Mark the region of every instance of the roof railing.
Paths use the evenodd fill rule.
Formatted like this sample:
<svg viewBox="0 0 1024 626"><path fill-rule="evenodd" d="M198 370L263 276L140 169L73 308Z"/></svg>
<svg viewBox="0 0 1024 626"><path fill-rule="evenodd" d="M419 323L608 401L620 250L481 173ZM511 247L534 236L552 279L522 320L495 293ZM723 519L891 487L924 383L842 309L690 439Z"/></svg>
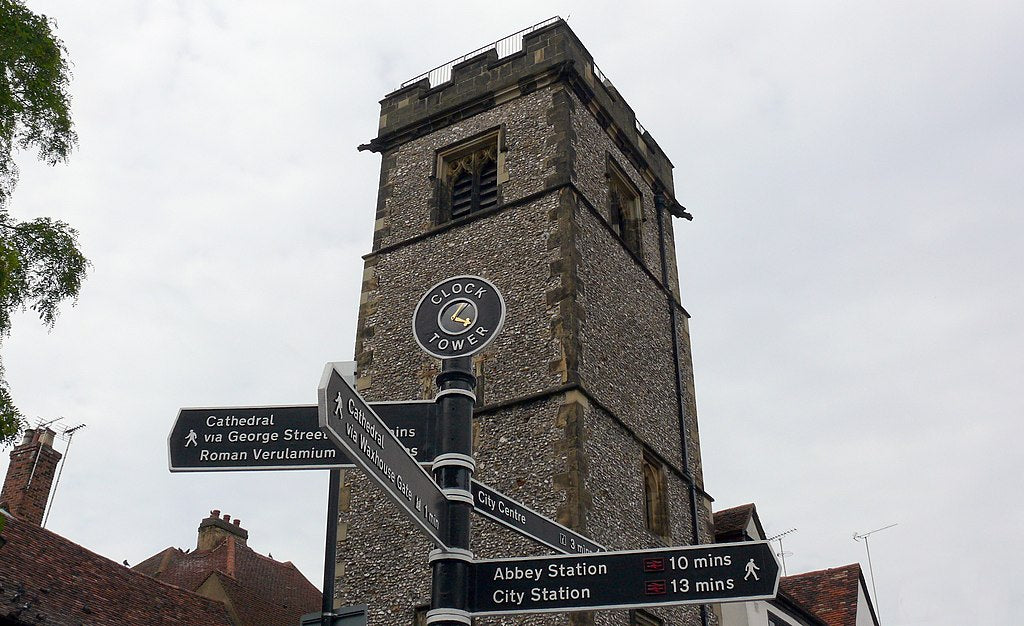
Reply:
<svg viewBox="0 0 1024 626"><path fill-rule="evenodd" d="M523 36L560 20L560 16L555 16L519 31L475 50L434 68L402 83L399 88L403 88L427 78L431 88L451 80L452 66L491 49L497 50L498 58L503 58L522 50Z"/></svg>
<svg viewBox="0 0 1024 626"><path fill-rule="evenodd" d="M429 86L432 88L445 83L451 80L452 68L456 65L468 59L495 48L499 59L507 57L522 50L524 36L560 20L560 16L554 16L463 55L427 71L402 83L400 88L404 88L425 79L429 79ZM597 78L606 86L614 88L611 82L594 62L593 71ZM647 132L639 120L635 120L637 133L642 136Z"/></svg>
<svg viewBox="0 0 1024 626"><path fill-rule="evenodd" d="M614 85L600 69L595 62L593 65L593 70L596 77L600 80L602 84L611 89L614 89ZM634 118L636 130L641 137L648 132L646 129L640 122L638 118Z"/></svg>

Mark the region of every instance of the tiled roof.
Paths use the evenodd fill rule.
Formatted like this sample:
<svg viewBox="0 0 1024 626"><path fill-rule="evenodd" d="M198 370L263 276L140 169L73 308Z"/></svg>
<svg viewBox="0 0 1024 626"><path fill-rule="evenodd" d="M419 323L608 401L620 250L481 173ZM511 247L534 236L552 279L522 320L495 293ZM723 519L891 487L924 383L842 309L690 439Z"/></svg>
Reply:
<svg viewBox="0 0 1024 626"><path fill-rule="evenodd" d="M319 610L322 597L318 593L314 605L302 607L281 605L275 603L254 590L239 583L226 575L217 572L212 575L217 577L225 593L231 599L232 607L239 619L240 624L254 625L259 624L275 625L284 624L289 626L299 623L300 619L304 613L310 613Z"/></svg>
<svg viewBox="0 0 1024 626"><path fill-rule="evenodd" d="M126 624L231 626L224 604L149 578L96 554L56 534L17 518L0 513L7 522L0 535L5 540L0 548L0 622L17 624L88 625L122 625Z"/></svg>
<svg viewBox="0 0 1024 626"><path fill-rule="evenodd" d="M825 621L830 626L856 626L858 607L858 596L863 580L859 564L853 564L845 566L784 577L780 580L780 590L791 597ZM868 601L865 611L873 612Z"/></svg>
<svg viewBox="0 0 1024 626"><path fill-rule="evenodd" d="M765 536L754 504L750 503L715 512L713 517L715 532L715 541L721 543L737 541L758 540ZM753 520L756 530L761 536L750 536L747 532L748 524Z"/></svg>
<svg viewBox="0 0 1024 626"><path fill-rule="evenodd" d="M283 563L257 553L235 537L229 536L210 550L186 552L176 548L168 548L137 565L133 569L167 583L189 590L197 590L213 574L217 574L229 602L243 623L249 626L274 625L285 623L298 623L303 614L320 610L322 593L308 581L291 562Z"/></svg>
<svg viewBox="0 0 1024 626"><path fill-rule="evenodd" d="M714 522L716 534L727 533L744 532L755 509L754 504L750 503L727 509L720 511L714 512Z"/></svg>

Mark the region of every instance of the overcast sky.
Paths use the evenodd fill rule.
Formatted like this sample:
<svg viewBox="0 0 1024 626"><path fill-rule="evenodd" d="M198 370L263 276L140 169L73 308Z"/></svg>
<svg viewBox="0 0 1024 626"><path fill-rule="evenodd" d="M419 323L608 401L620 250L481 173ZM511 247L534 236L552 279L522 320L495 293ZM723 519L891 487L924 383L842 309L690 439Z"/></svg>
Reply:
<svg viewBox="0 0 1024 626"><path fill-rule="evenodd" d="M54 18L74 64L73 109L81 144L68 165L49 169L22 155L22 178L10 206L15 217L54 216L74 224L93 267L76 308L66 307L50 334L29 314L19 316L1 351L15 400L32 421L65 417L56 428L87 424L74 438L47 527L109 558L134 564L168 546L194 547L197 523L214 507L241 519L254 549L295 563L317 587L321 584L327 483L326 472L169 474L165 439L179 407L311 403L325 361L352 359L362 254L369 252L380 156L354 149L376 135L379 99L409 77L557 13L568 22L674 163L677 196L696 219L675 224L684 303L691 320L705 481L718 509L755 501L769 535L798 528L784 540L789 574L867 560L853 534L897 523L870 538L881 616L885 625L1010 624L1024 616L1021 422L1024 187L1024 5L1018 2L617 2L346 5L338 2L83 2L30 0L29 6Z"/></svg>

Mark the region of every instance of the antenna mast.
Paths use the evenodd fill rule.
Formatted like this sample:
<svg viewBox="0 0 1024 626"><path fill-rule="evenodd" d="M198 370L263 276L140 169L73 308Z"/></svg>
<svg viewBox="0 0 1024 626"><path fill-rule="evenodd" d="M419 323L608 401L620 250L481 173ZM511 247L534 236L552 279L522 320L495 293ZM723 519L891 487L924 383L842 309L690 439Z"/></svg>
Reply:
<svg viewBox="0 0 1024 626"><path fill-rule="evenodd" d="M856 541L864 540L872 583L872 592L875 598L876 612L880 624L881 623L880 610L880 604L875 583L868 539L870 535L893 527L899 524L895 523L861 534L854 532L853 539Z"/></svg>
<svg viewBox="0 0 1024 626"><path fill-rule="evenodd" d="M85 426L84 423L76 426L64 429L60 436L67 441L64 455L61 460L60 466L50 494L50 499L41 527L45 528L47 520L51 510L64 465L66 461L74 433Z"/></svg>
<svg viewBox="0 0 1024 626"><path fill-rule="evenodd" d="M783 548L782 538L787 535L797 531L797 528L792 528L767 539L769 542L777 540L779 543L779 552L776 554L782 559L783 575L787 575L785 560L786 553Z"/></svg>

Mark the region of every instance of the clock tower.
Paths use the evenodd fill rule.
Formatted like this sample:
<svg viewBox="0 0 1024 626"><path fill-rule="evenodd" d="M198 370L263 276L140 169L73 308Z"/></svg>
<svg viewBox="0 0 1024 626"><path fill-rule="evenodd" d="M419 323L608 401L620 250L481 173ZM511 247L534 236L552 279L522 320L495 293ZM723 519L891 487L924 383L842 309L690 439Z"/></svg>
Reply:
<svg viewBox="0 0 1024 626"><path fill-rule="evenodd" d="M373 247L365 259L356 343L357 389L369 401L433 399L440 358L457 338L474 339L479 302L472 294L449 294L423 306L427 322L445 329L446 345L413 336L413 314L429 287L448 277L481 276L504 295L505 328L472 357L476 383L473 437L475 479L613 550L713 543L710 498L703 485L686 309L682 307L676 268L672 217L690 218L673 194L672 164L566 23L556 17L425 74L383 97L377 136L359 148L382 155ZM340 503L336 594L338 605L368 604L371 625L422 624L430 596L429 543L412 523L399 516L356 469L344 473ZM715 618L707 606L529 616L529 624L712 624ZM552 552L478 515L473 520L471 549L476 558L507 558ZM478 624L520 624L525 617L476 618Z"/></svg>

